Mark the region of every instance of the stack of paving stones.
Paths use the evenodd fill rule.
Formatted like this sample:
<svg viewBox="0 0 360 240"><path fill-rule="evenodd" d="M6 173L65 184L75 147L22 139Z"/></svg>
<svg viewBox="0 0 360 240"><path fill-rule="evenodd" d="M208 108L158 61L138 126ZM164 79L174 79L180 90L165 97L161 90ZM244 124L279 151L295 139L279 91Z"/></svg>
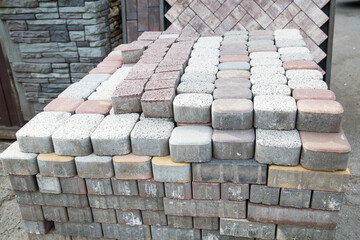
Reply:
<svg viewBox="0 0 360 240"><path fill-rule="evenodd" d="M25 230L31 239L162 239L212 239L334 239L338 214L349 178L347 167L350 147L341 128L343 108L322 80L323 74L313 61L298 31L290 29L275 31L231 31L221 35L188 35L176 33L145 32L133 43L120 45L81 81L70 86L22 128L17 133L17 141L0 155L4 170L9 176L22 216Z"/></svg>

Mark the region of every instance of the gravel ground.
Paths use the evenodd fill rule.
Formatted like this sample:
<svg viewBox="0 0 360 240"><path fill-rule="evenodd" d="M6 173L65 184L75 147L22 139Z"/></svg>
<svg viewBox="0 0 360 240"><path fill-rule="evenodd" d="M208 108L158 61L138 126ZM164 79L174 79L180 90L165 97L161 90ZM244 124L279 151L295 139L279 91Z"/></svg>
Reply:
<svg viewBox="0 0 360 240"><path fill-rule="evenodd" d="M360 125L357 123L360 118L360 94L359 96L360 82L357 77L360 76L360 17L359 13L360 7L360 1L342 0L337 0L334 40L334 45L331 88L336 94L338 101L342 103L345 109L345 114L343 123L343 127L348 139L352 146L352 150L349 167L352 175L346 195L345 201L340 213L336 239L341 240L345 239L352 240L358 240L360 235L360 151L359 147L360 137ZM22 227L20 213L8 178L3 173L0 161L0 240L17 240L28 239ZM11 143L7 142L0 142L0 153Z"/></svg>

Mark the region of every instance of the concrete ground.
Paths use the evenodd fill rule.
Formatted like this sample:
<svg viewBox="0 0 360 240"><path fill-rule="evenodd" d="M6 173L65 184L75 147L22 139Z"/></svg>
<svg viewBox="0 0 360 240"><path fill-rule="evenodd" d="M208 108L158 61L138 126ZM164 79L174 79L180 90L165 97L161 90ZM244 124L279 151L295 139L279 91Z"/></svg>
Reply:
<svg viewBox="0 0 360 240"><path fill-rule="evenodd" d="M345 132L352 147L349 169L352 175L343 206L340 212L338 228L336 235L336 239L341 240L345 239L352 240L356 240L360 239L360 150L359 146L360 138L360 124L356 121L360 120L360 37L360 1L344 0L337 0L334 42L331 88L336 94L338 101L343 104L345 111L343 126ZM0 240L16 240L27 239L22 226L20 213L8 178L3 174L0 162ZM0 153L9 145L9 142L0 142Z"/></svg>

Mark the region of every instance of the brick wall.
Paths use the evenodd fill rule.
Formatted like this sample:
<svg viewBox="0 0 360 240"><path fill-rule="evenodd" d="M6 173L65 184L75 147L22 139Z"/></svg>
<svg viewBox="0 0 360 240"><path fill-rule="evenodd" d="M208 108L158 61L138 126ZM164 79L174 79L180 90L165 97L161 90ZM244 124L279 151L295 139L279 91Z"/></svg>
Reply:
<svg viewBox="0 0 360 240"><path fill-rule="evenodd" d="M14 79L23 90L25 96L18 96L26 99L34 109L34 113L42 110L43 106L49 102L72 83L78 81L84 76L115 46L119 44L122 38L121 33L121 0L23 0L21 1L0 1L0 19L6 27L11 40L19 50L20 56L14 60L10 60Z"/></svg>

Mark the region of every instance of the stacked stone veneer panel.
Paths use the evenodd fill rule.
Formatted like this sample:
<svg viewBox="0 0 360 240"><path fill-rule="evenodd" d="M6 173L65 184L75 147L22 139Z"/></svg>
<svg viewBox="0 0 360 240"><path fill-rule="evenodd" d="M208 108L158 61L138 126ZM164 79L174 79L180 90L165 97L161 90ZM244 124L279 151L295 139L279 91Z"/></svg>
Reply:
<svg viewBox="0 0 360 240"><path fill-rule="evenodd" d="M113 47L118 46L122 37L121 28L121 0L98 0L94 1L76 0L72 1L62 0L48 1L26 0L24 1L1 1L0 6L0 18L4 23L13 44L4 47L12 50L8 54L13 72L14 80L21 84L22 90L18 90L20 97L24 97L33 107L35 113L39 112L48 103L71 84L80 80L110 52ZM23 91L25 96L21 95Z"/></svg>
<svg viewBox="0 0 360 240"><path fill-rule="evenodd" d="M17 141L1 154L4 171L8 174L20 208L25 229L31 239L289 239L334 239L337 218L349 178L347 166L350 147L341 128L342 108L331 91L322 83L322 73L311 59L298 30L273 31L231 31L223 35L184 35L145 31L134 43L121 45L79 82L72 84L17 133Z"/></svg>

